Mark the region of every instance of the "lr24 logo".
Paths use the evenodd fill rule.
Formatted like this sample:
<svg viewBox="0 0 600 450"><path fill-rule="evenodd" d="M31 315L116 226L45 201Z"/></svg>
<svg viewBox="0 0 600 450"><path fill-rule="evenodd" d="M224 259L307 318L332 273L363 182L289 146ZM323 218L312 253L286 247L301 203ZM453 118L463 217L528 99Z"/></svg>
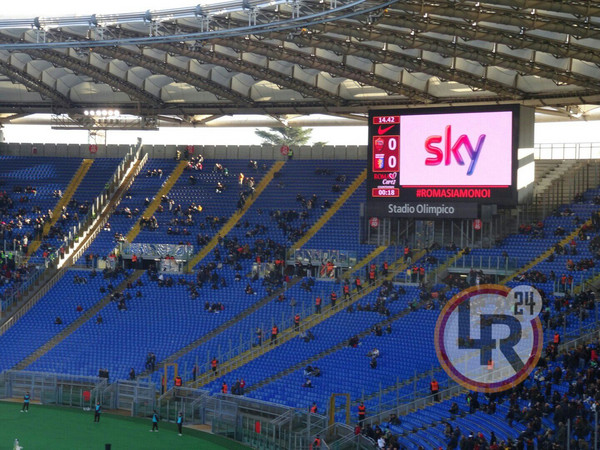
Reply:
<svg viewBox="0 0 600 450"><path fill-rule="evenodd" d="M443 308L437 322L434 336L436 351L441 365L451 378L468 389L484 392L499 392L510 388L523 381L535 367L540 357L543 346L543 332L539 316L542 306L541 295L531 286L521 285L512 289L499 285L482 285L469 288L454 296Z"/></svg>

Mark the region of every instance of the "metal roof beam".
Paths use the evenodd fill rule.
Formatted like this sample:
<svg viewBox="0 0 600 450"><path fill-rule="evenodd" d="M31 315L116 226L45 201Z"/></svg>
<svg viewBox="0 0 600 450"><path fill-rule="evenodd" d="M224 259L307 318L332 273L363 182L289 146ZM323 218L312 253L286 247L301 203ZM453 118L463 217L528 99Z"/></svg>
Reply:
<svg viewBox="0 0 600 450"><path fill-rule="evenodd" d="M341 105L347 101L324 89L270 69L244 60L240 57L236 58L216 52L211 41L207 42L199 41L192 46L185 42L177 43L153 44L152 47L157 49L187 57L208 63L219 65L229 70L247 74L255 79L268 81L280 87L293 90L306 98L316 98L321 100L327 105ZM131 37L138 37L139 33L127 30L121 30L121 35L127 35ZM260 107L261 101L256 104Z"/></svg>
<svg viewBox="0 0 600 450"><path fill-rule="evenodd" d="M183 82L198 89L204 90L212 93L219 98L223 98L246 105L251 105L254 103L250 99L237 92L222 85L200 74L193 74L163 60L146 55L142 51L136 52L130 49L122 47L100 47L92 49L94 52L110 58L121 60L131 65L142 67L154 73L159 73L167 76L178 82ZM70 37L81 39L81 36L60 31L61 38Z"/></svg>
<svg viewBox="0 0 600 450"><path fill-rule="evenodd" d="M239 59L235 59L230 56L218 53L212 49L208 49L203 46L192 49L188 48L183 44L158 44L153 47L167 51L171 51L187 57L208 63L219 65L227 69L236 71L247 74L256 79L265 80L273 83L278 86L296 91L304 97L309 98L317 98L324 102L325 106L330 105L340 105L345 103L344 99L314 85L300 81L291 76L284 75L262 66ZM260 107L260 102L256 104Z"/></svg>
<svg viewBox="0 0 600 450"><path fill-rule="evenodd" d="M52 102L52 107L57 109L57 112L70 109L73 105L69 98L64 95L57 90L52 88L39 79L33 77L26 72L19 69L7 62L0 60L0 73L1 73L10 78L11 81L24 85L29 90L36 91L43 97L50 99Z"/></svg>
<svg viewBox="0 0 600 450"><path fill-rule="evenodd" d="M139 101L141 105L150 108L159 108L164 104L160 99L129 82L115 75L72 57L53 50L27 50L23 52L35 58L46 60L57 66L64 67L78 73L84 74L99 82L107 84L117 90L125 93L133 100Z"/></svg>
<svg viewBox="0 0 600 450"><path fill-rule="evenodd" d="M144 107L155 108L161 107L163 103L160 99L129 82L117 76L92 65L88 62L84 62L68 55L52 49L39 50L33 49L28 49L20 52L29 55L34 58L48 61L58 67L63 67L71 70L77 73L82 73L99 82L105 83L114 88L125 93L131 98L140 102ZM0 35L0 42L12 42L12 39L4 35Z"/></svg>
<svg viewBox="0 0 600 450"><path fill-rule="evenodd" d="M477 40L505 45L511 48L529 49L550 54L558 58L572 58L600 65L600 52L593 48L580 46L571 42L561 42L554 40L535 36L525 33L517 34L506 31L502 31L480 24L473 26L465 24L459 26L456 22L438 17L418 18L395 17L384 19L385 24L396 27L418 30L419 33L436 33L459 37L464 40Z"/></svg>
<svg viewBox="0 0 600 450"><path fill-rule="evenodd" d="M521 98L524 94L513 87L491 80L479 77L467 72L426 60L421 57L412 57L398 53L375 48L351 41L347 42L329 35L313 34L305 38L305 45L314 45L314 41L318 42L319 47L334 51L341 52L373 61L382 64L388 63L414 71L422 72L443 79L455 81L473 88L492 91L502 97Z"/></svg>
<svg viewBox="0 0 600 450"><path fill-rule="evenodd" d="M176 66L146 55L142 53L136 53L128 49L120 48L104 48L95 49L95 53L100 53L106 56L124 61L132 65L142 67L147 69L154 73L159 73L167 76L178 82L183 82L198 89L204 90L209 92L220 98L224 98L231 101L240 103L247 106L253 105L252 100L233 90L211 80L199 74L192 74L191 72L183 70Z"/></svg>
<svg viewBox="0 0 600 450"><path fill-rule="evenodd" d="M389 93L403 95L413 100L426 103L435 102L436 98L423 91L394 80L384 78L353 67L349 68L342 64L337 64L324 58L289 49L284 46L278 47L274 45L263 41L241 40L228 39L226 40L216 40L219 44L235 49L262 55L275 60L281 60L323 71L333 74L340 77L344 77L366 85L374 86ZM278 35L276 36L281 39L284 36Z"/></svg>
<svg viewBox="0 0 600 450"><path fill-rule="evenodd" d="M353 28L339 27L341 28L327 27L329 32L338 33L343 31L351 36L366 40L374 40L404 47L416 48L438 53L442 55L450 55L476 62L485 67L496 66L510 69L522 74L538 76L561 83L600 88L600 79L571 72L552 66L540 63L533 60L511 56L501 53L493 52L480 48L458 43L454 43L418 33L413 35L405 34L385 34L370 30L360 30Z"/></svg>
<svg viewBox="0 0 600 450"><path fill-rule="evenodd" d="M482 22L492 23L501 26L509 25L527 30L543 30L558 33L574 35L580 38L597 38L600 34L600 27L584 19L570 19L566 17L558 17L546 14L539 10L507 8L496 8L490 3L485 3L478 6L474 3L465 3L455 2L442 4L438 3L412 3L395 3L394 8L389 10L390 16L399 15L415 19L419 17L429 17L438 18L442 17L451 18L458 22L468 24L478 24ZM385 23L385 17L378 23Z"/></svg>
<svg viewBox="0 0 600 450"><path fill-rule="evenodd" d="M570 14L584 17L587 15L592 16L596 16L600 15L600 6L597 2L585 1L577 1L563 0L559 1L537 0L494 0L494 4L506 6L515 9L524 9L529 10L534 9L539 10L550 11L558 13Z"/></svg>

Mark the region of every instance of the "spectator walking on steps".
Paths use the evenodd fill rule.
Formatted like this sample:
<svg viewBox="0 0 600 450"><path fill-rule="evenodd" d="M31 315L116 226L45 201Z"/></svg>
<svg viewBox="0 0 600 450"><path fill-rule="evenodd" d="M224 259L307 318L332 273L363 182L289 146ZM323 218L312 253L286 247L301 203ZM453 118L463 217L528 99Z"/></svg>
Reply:
<svg viewBox="0 0 600 450"><path fill-rule="evenodd" d="M321 438L317 435L314 440L312 444L312 449L315 450L321 450Z"/></svg>
<svg viewBox="0 0 600 450"><path fill-rule="evenodd" d="M358 276L355 280L355 284L356 288L359 293L362 291L362 287L360 278Z"/></svg>
<svg viewBox="0 0 600 450"><path fill-rule="evenodd" d="M361 428L363 426L366 415L366 408L363 402L361 402L358 407L358 422Z"/></svg>
<svg viewBox="0 0 600 450"><path fill-rule="evenodd" d="M430 383L430 391L434 398L434 401L438 402L439 400L439 384L436 379L432 379Z"/></svg>

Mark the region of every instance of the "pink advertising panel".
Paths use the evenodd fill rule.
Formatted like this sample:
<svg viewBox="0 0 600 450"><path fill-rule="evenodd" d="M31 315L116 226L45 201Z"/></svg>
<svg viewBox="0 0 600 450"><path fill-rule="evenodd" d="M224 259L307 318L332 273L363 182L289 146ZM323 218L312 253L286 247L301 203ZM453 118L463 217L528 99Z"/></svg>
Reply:
<svg viewBox="0 0 600 450"><path fill-rule="evenodd" d="M469 112L445 114L405 115L400 119L399 166L400 184L406 187L429 186L439 186L458 187L462 186L483 187L508 187L512 184L513 144L512 128L513 122L512 111L493 111L491 112ZM385 160L379 170L393 170Z"/></svg>

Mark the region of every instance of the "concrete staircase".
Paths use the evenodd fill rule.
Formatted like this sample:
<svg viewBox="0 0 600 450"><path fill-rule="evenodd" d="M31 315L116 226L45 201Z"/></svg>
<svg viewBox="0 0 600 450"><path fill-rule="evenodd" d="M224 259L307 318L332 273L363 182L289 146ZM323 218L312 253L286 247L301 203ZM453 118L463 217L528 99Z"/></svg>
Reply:
<svg viewBox="0 0 600 450"><path fill-rule="evenodd" d="M552 245L552 246L532 260L525 265L520 268L513 273L501 280L499 284L503 285L518 276L528 271L536 265L548 257L553 253L555 244ZM575 237L576 239L583 226L591 226L591 220L588 220L574 230L568 235L558 242L563 247L571 242Z"/></svg>
<svg viewBox="0 0 600 450"><path fill-rule="evenodd" d="M222 361L219 366L219 376L225 375L298 336L302 331L307 330L321 323L359 300L370 293L380 288L384 281L393 279L394 276L406 270L409 266L403 259L399 259L390 266L388 276L379 278L375 283L368 285L364 285L360 292L355 289L351 293L350 299L346 300L339 298L335 306L326 305L320 314L315 313L304 318L297 331L293 325L283 330L281 329L277 339L277 343L270 345L265 342L262 346L254 347L240 353L226 361ZM195 382L190 383L191 386L198 387L206 385L213 379L212 371L208 371L201 374ZM425 254L424 250L413 256L413 261L417 260ZM366 265L369 261L361 265Z"/></svg>
<svg viewBox="0 0 600 450"><path fill-rule="evenodd" d="M14 370L23 370L55 347L85 323L94 317L101 310L111 302L111 294L110 292L63 330L48 341L41 347L36 350L13 367ZM143 274L144 270L138 270L124 280L115 288L114 292L123 292L127 286L128 282L135 283Z"/></svg>
<svg viewBox="0 0 600 450"><path fill-rule="evenodd" d="M305 245L340 208L346 201L358 188L366 179L367 170L365 168L360 174L334 203L313 225L300 240L296 242L291 250L298 249Z"/></svg>
<svg viewBox="0 0 600 450"><path fill-rule="evenodd" d="M64 205L65 206L69 203L80 184L94 162L92 159L84 159L71 180L67 188L57 203L53 211L49 222L45 223L44 225L42 234L40 238L35 240L29 245L27 255L29 257L37 251L44 237L48 235L51 227L55 225L58 220L61 216Z"/></svg>
<svg viewBox="0 0 600 450"><path fill-rule="evenodd" d="M187 161L181 161L175 168L159 190L152 201L128 233L126 237L127 242L131 243L140 232L140 225L141 219L151 217L155 213L159 206L164 195L167 195L180 177L184 170L187 164Z"/></svg>
<svg viewBox="0 0 600 450"><path fill-rule="evenodd" d="M92 217L90 222L85 224L81 231L81 234L66 251L63 259L58 261L58 265L48 268L24 298L3 315L3 321L0 327L0 335L3 334L34 306L64 274L65 270L76 262L101 230L112 212L120 202L147 160L147 155L143 159L135 161L131 167L125 172L124 177L113 192L111 192L109 200L102 208L98 216Z"/></svg>
<svg viewBox="0 0 600 450"><path fill-rule="evenodd" d="M241 210L237 210L213 237L187 264L187 271L189 272L213 250L219 242L219 238L227 235L231 229L235 226L272 180L276 172L280 171L286 161L276 161L273 165L263 177L255 189L254 195L248 198Z"/></svg>
<svg viewBox="0 0 600 450"><path fill-rule="evenodd" d="M581 162L577 160L566 160L557 164L554 162L548 163L547 170L543 171L541 179L536 177L535 188L535 195L542 196L551 186L554 182L560 179L569 172L574 170ZM541 162L536 162L536 166L539 164L545 164Z"/></svg>

